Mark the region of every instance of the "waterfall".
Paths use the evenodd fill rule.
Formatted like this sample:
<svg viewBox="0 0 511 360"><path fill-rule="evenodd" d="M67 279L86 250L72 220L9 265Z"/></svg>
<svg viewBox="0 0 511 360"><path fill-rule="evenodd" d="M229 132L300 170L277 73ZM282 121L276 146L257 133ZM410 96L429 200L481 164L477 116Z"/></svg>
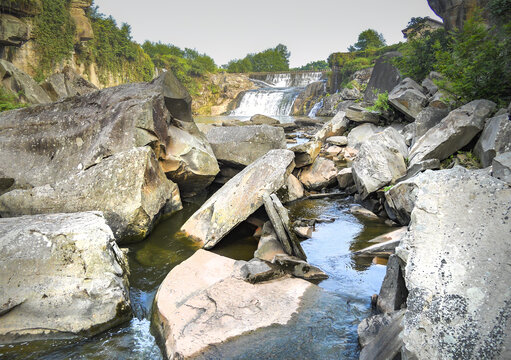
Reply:
<svg viewBox="0 0 511 360"><path fill-rule="evenodd" d="M310 111L308 115L308 117L314 118L319 110L323 105L323 99L320 100L320 101L315 104L314 105Z"/></svg>
<svg viewBox="0 0 511 360"><path fill-rule="evenodd" d="M304 87L311 83L315 82L320 80L324 73L318 72L306 72L304 73L297 73L267 74L264 81L265 82L275 87Z"/></svg>
<svg viewBox="0 0 511 360"><path fill-rule="evenodd" d="M294 73L254 74L251 81L264 88L246 91L243 95L238 107L230 113L230 115L239 116L252 116L256 114L263 114L269 116L286 116L291 115L294 103L300 92L304 90L304 87L311 83L318 81L322 78L323 73L319 72L298 72Z"/></svg>
<svg viewBox="0 0 511 360"><path fill-rule="evenodd" d="M255 114L261 114L269 116L284 115L290 115L293 104L301 89L292 88L284 89L263 88L265 89L251 90L246 92L243 97L238 108L232 111L230 115L241 116L251 116Z"/></svg>

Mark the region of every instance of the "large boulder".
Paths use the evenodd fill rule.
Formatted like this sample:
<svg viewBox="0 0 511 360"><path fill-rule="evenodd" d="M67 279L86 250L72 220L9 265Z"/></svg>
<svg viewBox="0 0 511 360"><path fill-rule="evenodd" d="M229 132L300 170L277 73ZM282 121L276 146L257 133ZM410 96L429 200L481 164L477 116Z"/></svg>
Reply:
<svg viewBox="0 0 511 360"><path fill-rule="evenodd" d="M114 241L113 234L100 213L96 212L26 216L16 218L0 219L0 303L0 344L43 339L56 339L92 336L129 320L131 313L129 296L127 260Z"/></svg>
<svg viewBox="0 0 511 360"><path fill-rule="evenodd" d="M180 185L182 192L200 191L210 184L219 171L217 162L209 145L192 120L189 95L170 71L149 83L127 84L94 92L80 97L76 96L54 103L0 114L0 150L4 160L0 164L0 171L4 176L15 180L14 187L38 186L54 183L100 162L103 158L137 147L148 145L152 147L158 159L164 166L167 176Z"/></svg>
<svg viewBox="0 0 511 360"><path fill-rule="evenodd" d="M383 129L374 125L375 124L366 123L356 127L350 131L347 137L348 143L348 147L356 149L359 149L362 143L368 139L373 135Z"/></svg>
<svg viewBox="0 0 511 360"><path fill-rule="evenodd" d="M25 190L17 189L0 196L0 216L5 217L46 213L66 213L95 210L102 211L117 240L121 242L130 242L142 240L149 232L160 213L171 213L182 208L177 185L166 178L157 161L152 150L148 147L143 147L116 154L102 161L97 165L50 185L41 186Z"/></svg>
<svg viewBox="0 0 511 360"><path fill-rule="evenodd" d="M12 92L21 94L21 98L29 104L43 104L51 102L51 100L42 87L37 84L29 75L15 67L12 63L4 60L0 60L0 81L3 87Z"/></svg>
<svg viewBox="0 0 511 360"><path fill-rule="evenodd" d="M401 247L397 249L397 254L406 262L405 279L409 293L402 337L408 358L429 359L509 359L511 344L511 294L509 284L511 269L508 264L511 251L509 236L511 229L511 187L481 171L470 171L458 166L449 170L422 173L419 177L429 177L428 182L417 188L415 206L412 211L409 232L403 239Z"/></svg>
<svg viewBox="0 0 511 360"><path fill-rule="evenodd" d="M378 94L392 91L399 83L401 79L400 73L398 69L392 65L392 59L402 55L398 52L389 52L377 59L364 95L364 101L371 103L374 103L378 97Z"/></svg>
<svg viewBox="0 0 511 360"><path fill-rule="evenodd" d="M396 109L404 114L408 119L414 120L417 116L424 108L428 100L427 96L423 93L423 88L413 80L409 78L406 78L389 93L388 97L389 103L393 105Z"/></svg>
<svg viewBox="0 0 511 360"><path fill-rule="evenodd" d="M314 190L319 190L330 186L336 183L338 170L335 165L333 161L322 157L318 157L313 164L302 168L298 177L300 181L307 189Z"/></svg>
<svg viewBox="0 0 511 360"><path fill-rule="evenodd" d="M186 222L181 229L187 235L202 243L205 248L209 249L213 247L238 224L249 217L253 213L263 204L263 195L275 192L281 188L286 182L287 178L294 168L294 153L289 150L282 149L280 150L272 150L248 166L230 180L220 189L211 196Z"/></svg>
<svg viewBox="0 0 511 360"><path fill-rule="evenodd" d="M14 16L7 14L0 14L0 45L5 46L18 46L25 42L29 39L29 29L26 23L20 19Z"/></svg>
<svg viewBox="0 0 511 360"><path fill-rule="evenodd" d="M324 142L328 138L334 136L338 136L343 135L347 128L350 121L346 117L346 113L343 111L339 111L333 118L323 125L323 127L315 134L314 139L317 141Z"/></svg>
<svg viewBox="0 0 511 360"><path fill-rule="evenodd" d="M301 279L287 277L256 284L252 284L242 279L237 268L244 265L237 264L235 260L220 256L204 250L199 250L190 258L173 269L165 279L157 292L155 300L155 322L158 334L163 339L165 356L170 359L192 358L211 348L227 342L241 335L276 324L283 326L290 322L293 314L299 311L300 305L308 290L315 288L313 284Z"/></svg>
<svg viewBox="0 0 511 360"><path fill-rule="evenodd" d="M492 114L496 107L496 104L487 100L475 100L451 112L435 126L430 129L420 138L415 143L410 151L410 165L413 165L424 160L433 159L444 160L452 154L466 145L482 130L488 117Z"/></svg>
<svg viewBox="0 0 511 360"><path fill-rule="evenodd" d="M405 160L408 150L403 137L393 128L389 127L383 131L373 135L361 145L360 150L352 165L352 171L354 180L358 191L364 198L386 185L391 184L406 174L406 165Z"/></svg>
<svg viewBox="0 0 511 360"><path fill-rule="evenodd" d="M53 101L76 95L84 95L98 90L98 88L78 74L73 68L66 66L62 72L55 73L45 80L41 85Z"/></svg>
<svg viewBox="0 0 511 360"><path fill-rule="evenodd" d="M511 151L511 123L508 113L491 118L487 121L483 131L474 149L474 152L481 161L482 166L486 167L491 165L492 161L495 156L505 152Z"/></svg>
<svg viewBox="0 0 511 360"><path fill-rule="evenodd" d="M286 137L283 129L266 125L255 125L252 126L214 127L208 131L207 138L217 159L223 163L232 166L244 167L250 164L273 149L286 149Z"/></svg>

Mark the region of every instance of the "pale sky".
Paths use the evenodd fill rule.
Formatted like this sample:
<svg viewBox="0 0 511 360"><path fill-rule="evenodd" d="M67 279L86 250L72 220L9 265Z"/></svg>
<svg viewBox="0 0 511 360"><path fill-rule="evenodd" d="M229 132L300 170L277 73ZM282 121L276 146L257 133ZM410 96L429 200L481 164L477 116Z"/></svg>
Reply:
<svg viewBox="0 0 511 360"><path fill-rule="evenodd" d="M100 12L114 17L118 23L126 22L132 26L132 35L135 41L142 43L146 40L168 43L181 47L193 48L212 57L219 66L235 58L242 58L248 53L255 53L275 46L280 43L286 45L291 53L290 66L297 67L315 60L325 60L333 52L346 51L347 47L356 42L359 33L368 28L372 28L383 34L389 45L404 40L401 31L412 17L421 17L428 16L441 21L429 7L426 0L315 0L311 1L295 0L179 0L94 0Z"/></svg>

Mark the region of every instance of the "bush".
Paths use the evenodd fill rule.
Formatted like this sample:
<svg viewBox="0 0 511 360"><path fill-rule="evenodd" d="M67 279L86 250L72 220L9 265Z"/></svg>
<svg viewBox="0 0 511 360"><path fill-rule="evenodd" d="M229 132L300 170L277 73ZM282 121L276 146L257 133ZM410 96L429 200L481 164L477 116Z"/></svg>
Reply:
<svg viewBox="0 0 511 360"><path fill-rule="evenodd" d="M20 102L19 100L19 96L8 91L1 87L0 88L0 112L26 107L27 105Z"/></svg>
<svg viewBox="0 0 511 360"><path fill-rule="evenodd" d="M54 68L64 60L70 58L73 51L74 41L75 24L69 13L69 1L65 0L44 0L42 4L41 12L34 18L34 35L36 46L36 51L39 57L39 62L36 71L35 79L39 81L44 79Z"/></svg>
<svg viewBox="0 0 511 360"><path fill-rule="evenodd" d="M410 38L407 43L403 44L400 50L403 56L394 58L393 63L401 72L405 77L409 77L420 83L430 72L434 70L437 62L435 53L439 51L446 51L448 47L448 39L447 34L443 28L432 32L426 32L421 36L415 36Z"/></svg>
<svg viewBox="0 0 511 360"><path fill-rule="evenodd" d="M445 76L445 81L438 82L440 86L458 97L463 103L482 98L487 99L507 105L511 99L511 22L499 28L488 28L482 21L480 16L477 15L465 22L463 30L453 33L447 50L436 52L437 63L434 67Z"/></svg>
<svg viewBox="0 0 511 360"><path fill-rule="evenodd" d="M266 72L289 71L289 61L290 53L285 45L279 44L275 48L271 48L255 54L248 54L245 58L238 60L232 60L226 65L227 72L232 73L259 72Z"/></svg>
<svg viewBox="0 0 511 360"><path fill-rule="evenodd" d="M388 93L387 91L383 93L379 93L377 98L373 106L367 108L367 110L379 112L379 113L390 112L392 109L389 102L388 97Z"/></svg>

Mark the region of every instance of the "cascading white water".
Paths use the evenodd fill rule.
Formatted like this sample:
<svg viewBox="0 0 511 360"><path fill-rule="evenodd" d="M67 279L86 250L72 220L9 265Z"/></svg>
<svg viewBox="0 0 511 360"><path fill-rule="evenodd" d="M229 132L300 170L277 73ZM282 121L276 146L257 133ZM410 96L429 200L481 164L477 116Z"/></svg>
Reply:
<svg viewBox="0 0 511 360"><path fill-rule="evenodd" d="M230 113L230 115L239 116L252 116L256 114L261 114L269 116L287 116L291 114L294 102L302 90L309 84L320 80L323 75L321 72L308 72L306 73L294 73L272 74L267 74L264 81L260 79L253 81L260 85L266 85L266 87L245 92L238 107Z"/></svg>
<svg viewBox="0 0 511 360"><path fill-rule="evenodd" d="M261 114L269 116L283 116L290 115L293 104L300 91L295 88L285 89L264 88L266 89L263 89L247 91L243 97L238 108L232 111L231 115L242 116L251 116L255 114Z"/></svg>
<svg viewBox="0 0 511 360"><path fill-rule="evenodd" d="M320 80L324 73L318 72L307 72L305 73L293 73L271 74L267 74L264 81L269 84L273 85L275 87L304 87L311 83L315 82Z"/></svg>
<svg viewBox="0 0 511 360"><path fill-rule="evenodd" d="M323 105L323 99L320 100L320 101L315 104L314 105L310 111L308 115L308 117L312 118L316 117L316 115L319 110Z"/></svg>

